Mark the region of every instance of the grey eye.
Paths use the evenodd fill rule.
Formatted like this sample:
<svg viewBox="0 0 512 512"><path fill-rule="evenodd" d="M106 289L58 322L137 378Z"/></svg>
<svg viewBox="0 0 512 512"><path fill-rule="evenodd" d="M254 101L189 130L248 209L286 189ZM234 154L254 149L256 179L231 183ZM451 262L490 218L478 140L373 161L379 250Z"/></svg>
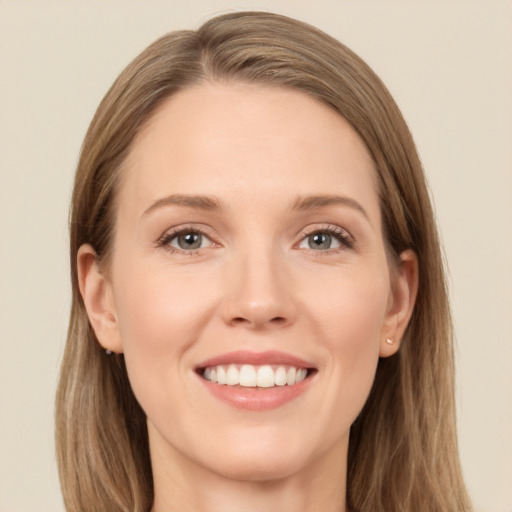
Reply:
<svg viewBox="0 0 512 512"><path fill-rule="evenodd" d="M324 233L316 233L308 236L308 244L309 248L314 249L327 249L331 248L332 239L331 235Z"/></svg>
<svg viewBox="0 0 512 512"><path fill-rule="evenodd" d="M304 238L301 242L299 247L305 249L319 250L319 251L332 249L337 248L341 246L341 242L334 236L326 232L322 232L318 232L312 233Z"/></svg>
<svg viewBox="0 0 512 512"><path fill-rule="evenodd" d="M195 250L203 247L204 239L205 237L201 233L193 232L187 232L178 235L173 238L169 245L176 247L183 250Z"/></svg>

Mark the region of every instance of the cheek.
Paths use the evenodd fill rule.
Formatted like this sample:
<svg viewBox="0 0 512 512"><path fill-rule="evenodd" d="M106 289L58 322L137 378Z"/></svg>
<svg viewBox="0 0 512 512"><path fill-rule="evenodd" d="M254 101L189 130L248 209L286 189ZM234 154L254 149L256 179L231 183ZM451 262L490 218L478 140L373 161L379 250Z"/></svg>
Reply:
<svg viewBox="0 0 512 512"><path fill-rule="evenodd" d="M310 321L314 330L318 333L319 340L325 353L326 366L323 370L331 384L328 388L325 405L327 409L339 411L339 420L344 422L348 418L353 421L363 406L372 386L379 357L380 342L389 299L389 284L380 273L366 272L330 281L329 286L317 300L311 301L307 309L311 312Z"/></svg>
<svg viewBox="0 0 512 512"><path fill-rule="evenodd" d="M186 275L178 275L171 272L160 271L153 269L141 269L132 268L119 271L120 277L115 284L115 301L124 352L140 348L163 349L176 348L187 343L189 339L200 326L205 313L211 308L212 293L205 293L204 282L191 276L189 280Z"/></svg>
<svg viewBox="0 0 512 512"><path fill-rule="evenodd" d="M194 403L193 399L184 383L188 382L190 369L186 364L189 360L188 353L200 337L215 300L211 287L205 285L204 280L187 276L185 271L177 274L159 266L128 265L126 261L124 267L120 265L115 290L115 299L121 339L127 371L133 392L148 417L154 419L159 426L167 424L169 431L178 427L173 412Z"/></svg>
<svg viewBox="0 0 512 512"><path fill-rule="evenodd" d="M184 377L186 369L183 365L183 356L192 345L196 342L213 307L214 297L212 293L205 293L205 286L202 280L153 269L138 269L134 266L130 268L120 268L119 277L115 289L115 301L122 345L129 376L134 390L138 397L142 393L151 397L159 396L162 390L150 389L151 383L163 379Z"/></svg>
<svg viewBox="0 0 512 512"><path fill-rule="evenodd" d="M342 273L338 276L334 274L329 280L324 280L328 284L322 288L321 293L309 291L304 292L304 300L308 302L307 310L311 311L311 319L317 324L316 328L325 334L326 342L333 353L346 349L356 353L368 346L378 351L381 330L384 322L389 298L389 284L386 278L387 273L364 268L359 272L355 271Z"/></svg>

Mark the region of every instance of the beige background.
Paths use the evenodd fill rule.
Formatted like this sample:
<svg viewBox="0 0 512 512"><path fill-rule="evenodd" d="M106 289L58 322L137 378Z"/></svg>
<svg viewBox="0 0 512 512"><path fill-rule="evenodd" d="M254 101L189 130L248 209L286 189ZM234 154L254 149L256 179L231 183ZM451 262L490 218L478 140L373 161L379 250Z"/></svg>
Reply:
<svg viewBox="0 0 512 512"><path fill-rule="evenodd" d="M449 264L458 349L459 430L463 467L478 511L512 512L512 13L510 0L455 1L404 0L260 1L225 0L185 2L171 1L0 0L0 477L0 512L62 511L53 450L53 398L65 335L69 304L66 217L72 177L82 139L91 116L105 91L125 64L155 38L172 29L196 27L214 13L247 8L278 11L313 23L346 43L370 63L389 86L412 128L431 184Z"/></svg>

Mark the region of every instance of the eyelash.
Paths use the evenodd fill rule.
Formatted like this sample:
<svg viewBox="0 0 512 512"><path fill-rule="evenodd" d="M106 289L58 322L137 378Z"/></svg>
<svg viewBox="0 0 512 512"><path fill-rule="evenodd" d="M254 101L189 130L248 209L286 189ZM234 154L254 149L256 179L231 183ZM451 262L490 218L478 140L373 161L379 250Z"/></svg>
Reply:
<svg viewBox="0 0 512 512"><path fill-rule="evenodd" d="M338 226L330 225L326 225L310 229L306 228L301 234L300 244L307 238L316 234L328 234L337 240L341 245L337 248L321 250L308 249L316 255L323 256L340 252L347 249L353 249L355 244L353 237L344 229ZM216 245L211 236L204 228L199 228L195 226L184 226L172 230L163 234L156 242L156 247L163 248L172 254L177 253L192 256L197 254L202 248L190 250L182 250L172 247L170 244L174 239L181 235L194 233L206 237L212 244Z"/></svg>
<svg viewBox="0 0 512 512"><path fill-rule="evenodd" d="M172 254L176 253L192 256L198 253L202 248L190 250L182 250L172 247L170 244L173 240L181 235L190 234L198 234L205 237L211 241L211 235L203 228L199 228L195 226L184 226L172 230L163 234L156 242L156 246L163 248Z"/></svg>
<svg viewBox="0 0 512 512"><path fill-rule="evenodd" d="M318 256L326 256L334 253L338 253L347 249L354 249L355 241L351 235L344 229L338 226L332 225L323 225L325 226L315 227L311 229L306 228L302 233L300 243L312 235L321 234L327 234L333 237L340 243L340 247L324 250L319 250L309 249Z"/></svg>

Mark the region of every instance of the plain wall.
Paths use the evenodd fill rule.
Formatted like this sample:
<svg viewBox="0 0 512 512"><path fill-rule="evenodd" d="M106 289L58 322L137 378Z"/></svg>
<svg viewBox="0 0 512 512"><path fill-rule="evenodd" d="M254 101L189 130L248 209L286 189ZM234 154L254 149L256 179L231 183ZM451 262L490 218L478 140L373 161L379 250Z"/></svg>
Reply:
<svg viewBox="0 0 512 512"><path fill-rule="evenodd" d="M512 39L512 2L504 0L457 1L405 0L260 1L230 0L194 1L60 0L0 0L0 467L0 512L62 511L53 445L53 404L59 361L63 351L69 307L67 239L67 211L73 175L83 135L100 99L122 68L152 40L172 29L196 28L213 14L240 9L271 10L302 19L320 27L359 53L382 77L402 109L416 139L433 194L449 267L451 292L458 346L457 352L460 448L467 482L478 512L512 512Z"/></svg>

